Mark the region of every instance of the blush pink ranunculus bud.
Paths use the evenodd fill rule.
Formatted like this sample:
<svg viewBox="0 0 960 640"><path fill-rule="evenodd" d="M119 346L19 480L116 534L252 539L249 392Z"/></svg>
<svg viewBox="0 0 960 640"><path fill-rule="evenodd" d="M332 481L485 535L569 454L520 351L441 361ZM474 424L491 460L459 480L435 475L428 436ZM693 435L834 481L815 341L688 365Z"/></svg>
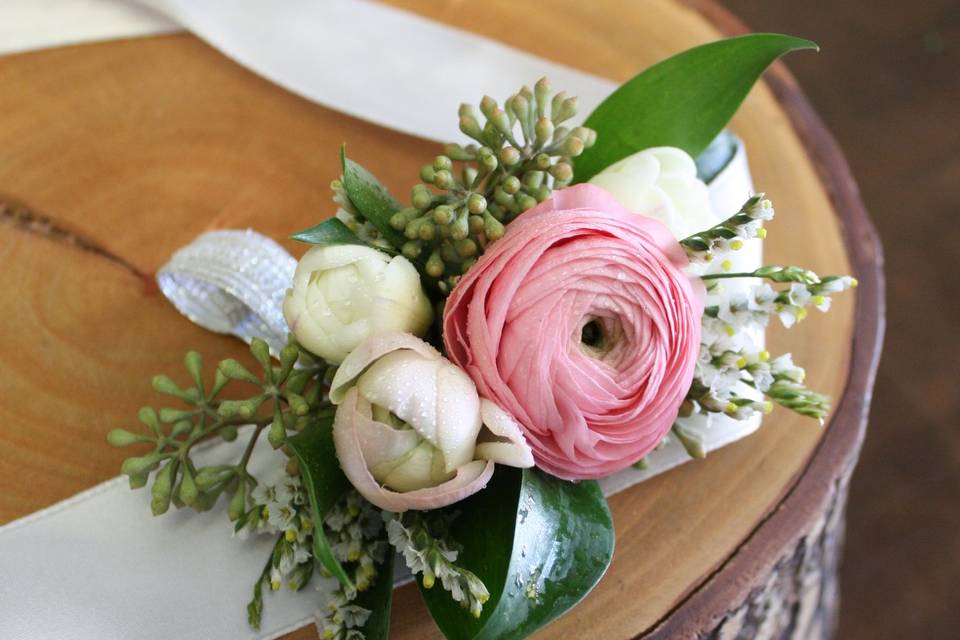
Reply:
<svg viewBox="0 0 960 640"><path fill-rule="evenodd" d="M370 336L348 355L338 369L331 384L330 399L337 407L333 430L334 442L342 470L357 490L370 502L390 512L433 509L452 504L482 489L493 474L495 462L518 467L533 467L533 458L520 429L509 415L490 401L479 397L472 379L425 342L408 333L389 333Z"/></svg>
<svg viewBox="0 0 960 640"><path fill-rule="evenodd" d="M600 478L627 467L654 449L670 429L690 386L699 349L704 293L702 282L686 273L687 257L669 230L660 222L627 210L602 188L586 184L564 189L510 223L504 237L494 243L454 288L445 306L443 325L447 356L469 374L482 394L513 415L522 428L539 467L564 479Z"/></svg>

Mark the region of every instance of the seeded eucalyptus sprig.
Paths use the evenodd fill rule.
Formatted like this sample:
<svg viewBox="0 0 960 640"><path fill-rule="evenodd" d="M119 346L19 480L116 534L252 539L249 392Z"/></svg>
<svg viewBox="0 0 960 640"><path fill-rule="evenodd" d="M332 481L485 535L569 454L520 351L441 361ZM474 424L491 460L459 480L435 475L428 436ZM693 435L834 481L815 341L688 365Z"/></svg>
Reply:
<svg viewBox="0 0 960 640"><path fill-rule="evenodd" d="M412 188L411 206L397 211L390 220L390 225L407 238L401 249L408 259L424 262L426 273L448 291L490 243L503 235L505 225L521 213L550 197L552 190L569 184L573 177L572 159L594 144L597 135L589 128L563 126L577 114L577 98L561 93L552 96L545 77L536 83L533 90L526 86L506 100L502 107L491 97L485 95L478 108L463 103L460 109L460 129L475 142L465 145L451 144L430 164L423 166L420 173L421 183Z"/></svg>
<svg viewBox="0 0 960 640"><path fill-rule="evenodd" d="M223 360L218 365L212 387L208 391L203 383L201 355L191 350L183 360L192 382L191 388L181 388L167 375L156 375L152 382L155 391L178 400L184 406L163 408L143 407L139 413L140 420L148 429L137 433L122 429L113 429L106 438L114 447L148 442L154 449L143 455L126 458L120 470L129 477L131 489L147 485L150 473L154 471L151 508L155 516L165 513L172 502L176 507L189 506L199 512L209 510L223 493L230 496L228 516L233 521L250 517L249 494L258 482L247 470L247 465L263 430L274 449L283 446L288 431L302 431L318 408L327 403L324 380L328 368L292 341L282 349L277 365L272 361L265 341L255 339L250 346L251 353L261 366L262 374L256 375L234 359ZM238 437L238 427L253 424L247 446L238 461L199 467L191 457L194 446L213 435L231 441ZM220 399L226 388L237 381L254 387L254 394L244 399ZM295 473L295 462L291 461L290 471Z"/></svg>

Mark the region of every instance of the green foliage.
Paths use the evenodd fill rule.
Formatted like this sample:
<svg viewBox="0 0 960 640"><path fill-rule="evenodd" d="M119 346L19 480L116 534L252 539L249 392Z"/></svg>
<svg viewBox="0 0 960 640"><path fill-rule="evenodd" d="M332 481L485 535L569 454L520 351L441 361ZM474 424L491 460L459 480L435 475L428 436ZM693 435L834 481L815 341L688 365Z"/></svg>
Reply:
<svg viewBox="0 0 960 640"><path fill-rule="evenodd" d="M291 235L291 239L315 245L322 245L353 244L364 245L368 244L362 240L341 221L336 218L331 218L314 226Z"/></svg>
<svg viewBox="0 0 960 640"><path fill-rule="evenodd" d="M229 495L228 516L241 528L258 515L250 508L248 494L258 481L247 471L247 465L262 431L269 425L278 424L282 429L281 437L271 438L275 447L283 444L288 432L300 432L310 423L307 415L325 403L322 380L326 367L292 342L280 352L280 366L273 365L264 341L254 340L250 351L261 365L262 373L256 376L236 360L228 359L218 364L212 386L206 391L202 377L202 357L194 351L185 356L185 365L193 386L182 388L166 375L156 375L153 380L154 391L177 399L183 407L143 408L138 415L147 430L139 433L116 428L106 438L113 447L145 443L153 446L147 454L126 458L120 471L128 476L132 489L147 486L151 472L157 471L153 479L151 509L156 516L165 513L171 504L178 508L188 506L199 512L209 510L222 494ZM254 425L247 433L248 444L238 461L200 467L191 456L194 445L210 437L218 436L226 440L236 439L240 425ZM230 383L238 383L248 390L253 387L252 395L243 399L220 399ZM295 370L293 365L299 361L302 366ZM260 410L269 406L268 414Z"/></svg>
<svg viewBox="0 0 960 640"><path fill-rule="evenodd" d="M340 469L332 438L333 415L327 415L312 421L305 430L289 439L288 444L299 462L299 470L310 500L313 521L318 523L323 521L329 510L350 488L350 484ZM313 536L313 550L315 558L347 589L355 588L340 563L333 554L326 536L320 527Z"/></svg>
<svg viewBox="0 0 960 640"><path fill-rule="evenodd" d="M450 536L463 548L456 562L480 578L490 591L490 599L479 618L475 618L439 589L426 589L421 581L421 591L433 618L446 637L451 640L507 640L524 638L576 605L602 577L612 557L614 541L612 520L603 495L596 481L566 482L534 469L519 470L500 466L487 489L450 508L458 513L450 528Z"/></svg>
<svg viewBox="0 0 960 640"><path fill-rule="evenodd" d="M622 85L587 117L584 125L595 130L601 143L586 151L575 163L576 181L583 182L613 163L638 151L655 146L675 146L695 157L699 156L727 124L763 71L777 58L791 51L818 48L812 41L779 34L751 34L718 41L684 51L647 69Z"/></svg>

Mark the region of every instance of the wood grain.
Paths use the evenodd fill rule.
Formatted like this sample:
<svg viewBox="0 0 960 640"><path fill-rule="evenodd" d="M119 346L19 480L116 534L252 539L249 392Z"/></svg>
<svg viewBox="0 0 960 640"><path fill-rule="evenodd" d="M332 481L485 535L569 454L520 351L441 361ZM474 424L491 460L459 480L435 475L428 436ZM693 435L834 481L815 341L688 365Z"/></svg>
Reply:
<svg viewBox="0 0 960 640"><path fill-rule="evenodd" d="M155 401L147 383L153 372L176 372L184 350L197 347L211 360L243 351L239 343L198 330L166 304L148 278L174 250L208 228L254 227L278 239L333 212L325 184L337 174L336 148L343 141L402 198L421 163L436 153L436 145L372 126L301 100L254 76L190 36L179 35L61 49L0 58L0 192L50 219L60 236L0 217L0 294L5 302L0 345L6 365L0 381L0 523L25 515L115 475L122 455L101 443L109 428L131 422L138 406ZM619 544L610 573L582 605L543 632L540 637L579 637L582 628L614 638L631 638L655 626L706 582L744 545L792 490L824 436L835 430L777 410L754 437L611 498ZM600 75L622 80L664 56L719 36L718 28L695 10L668 0L645 0L624 12L616 2L562 2L535 21L522 20L526 6L500 0L486 3L392 3ZM847 272L851 266L840 217L815 163L775 93L763 85L753 92L734 121L734 129L746 142L756 183L774 199L778 212L767 244L770 261L804 264L822 272ZM816 387L840 398L847 383L855 306L851 295L838 300L829 316L814 316L792 332L770 331L771 350L794 353ZM413 588L396 592L392 638L439 638ZM240 610L238 603L225 603L224 616ZM311 628L290 637L313 637Z"/></svg>

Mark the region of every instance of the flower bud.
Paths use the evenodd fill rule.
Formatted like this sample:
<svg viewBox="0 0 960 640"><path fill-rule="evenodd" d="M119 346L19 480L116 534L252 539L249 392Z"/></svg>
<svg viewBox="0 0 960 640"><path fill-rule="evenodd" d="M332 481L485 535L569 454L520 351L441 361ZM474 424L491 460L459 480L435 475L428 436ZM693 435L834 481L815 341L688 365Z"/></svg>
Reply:
<svg viewBox="0 0 960 640"><path fill-rule="evenodd" d="M283 305L283 312L291 331L304 348L334 364L341 362L352 349L370 335L387 331L406 331L418 335L426 331L432 320L432 308L421 286L419 275L411 263L402 256L391 257L370 247L355 245L315 246L304 255L297 267L292 288L288 292Z"/></svg>
<svg viewBox="0 0 960 640"><path fill-rule="evenodd" d="M472 193L467 200L468 211L473 214L479 214L486 210L487 206L487 202L483 195L476 193Z"/></svg>
<svg viewBox="0 0 960 640"><path fill-rule="evenodd" d="M350 354L339 369L331 386L330 398L338 406L334 427L334 440L341 468L363 497L385 510L400 512L409 508L422 509L437 508L466 497L485 485L493 470L489 460L522 466L532 466L533 458L515 422L500 409L479 397L471 379L427 344L407 334L384 334L372 337ZM492 432L491 441L477 442L483 424Z"/></svg>
<svg viewBox="0 0 960 640"><path fill-rule="evenodd" d="M540 117L535 126L535 138L537 146L542 146L548 143L553 136L554 128L554 124L548 117Z"/></svg>

